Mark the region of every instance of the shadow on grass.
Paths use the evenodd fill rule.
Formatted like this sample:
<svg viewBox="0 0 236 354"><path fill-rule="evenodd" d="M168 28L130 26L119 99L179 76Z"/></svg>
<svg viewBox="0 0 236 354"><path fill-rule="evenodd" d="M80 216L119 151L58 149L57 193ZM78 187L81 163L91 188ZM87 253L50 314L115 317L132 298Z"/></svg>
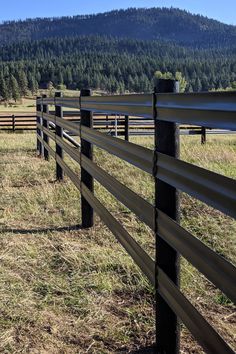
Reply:
<svg viewBox="0 0 236 354"><path fill-rule="evenodd" d="M72 231L81 230L83 226L79 225L71 225L73 226L57 227L33 229L13 229L9 228L1 229L0 227L0 233L4 233L23 234L38 234L52 232L57 232Z"/></svg>

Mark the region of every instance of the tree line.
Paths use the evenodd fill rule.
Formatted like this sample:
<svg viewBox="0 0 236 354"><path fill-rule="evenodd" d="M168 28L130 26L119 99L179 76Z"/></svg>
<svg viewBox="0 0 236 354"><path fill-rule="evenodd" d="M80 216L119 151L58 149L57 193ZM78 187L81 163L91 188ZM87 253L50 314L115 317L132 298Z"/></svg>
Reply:
<svg viewBox="0 0 236 354"><path fill-rule="evenodd" d="M175 44L158 41L143 41L131 39L120 39L109 37L89 36L82 37L49 39L37 41L27 41L2 47L0 53L0 95L3 100L17 99L30 93L35 94L39 88L46 88L50 85L59 88L80 89L84 87L89 87L102 90L111 93L138 92L151 92L155 84L155 72L168 73L174 77L181 72L181 77L185 79L185 92L197 92L215 89L225 89L232 86L232 83L236 81L236 49L232 48L227 49L205 49L199 50L179 46Z"/></svg>
<svg viewBox="0 0 236 354"><path fill-rule="evenodd" d="M10 72L6 75L3 74L3 72L0 72L0 98L4 101L8 101L12 99L16 102L18 100L23 97L27 96L29 93L33 95L37 93L38 89L39 88L38 83L34 76L29 73L27 78L27 76L23 70L19 70L16 74L15 76ZM6 67L5 71L8 71L8 68Z"/></svg>

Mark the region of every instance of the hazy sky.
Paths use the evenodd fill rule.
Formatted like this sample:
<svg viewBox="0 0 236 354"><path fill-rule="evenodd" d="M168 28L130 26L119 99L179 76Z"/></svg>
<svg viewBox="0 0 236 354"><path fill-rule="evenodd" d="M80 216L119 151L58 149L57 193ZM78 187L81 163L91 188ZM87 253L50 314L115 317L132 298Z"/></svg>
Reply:
<svg viewBox="0 0 236 354"><path fill-rule="evenodd" d="M175 1L167 0L103 0L42 0L38 1L30 0L13 0L3 1L0 12L0 21L6 20L31 18L40 17L47 17L94 13L108 11L114 9L133 7L168 7L172 6L187 10L194 13L199 13L208 17L217 19L223 22L236 25L236 0L173 0Z"/></svg>

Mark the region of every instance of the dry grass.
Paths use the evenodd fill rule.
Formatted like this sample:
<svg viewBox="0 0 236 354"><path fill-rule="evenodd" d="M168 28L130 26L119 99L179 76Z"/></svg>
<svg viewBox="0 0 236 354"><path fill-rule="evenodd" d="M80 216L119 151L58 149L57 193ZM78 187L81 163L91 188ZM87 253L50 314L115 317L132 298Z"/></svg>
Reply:
<svg viewBox="0 0 236 354"><path fill-rule="evenodd" d="M96 217L95 227L90 230L75 229L80 223L80 195L68 179L63 183L56 183L54 175L54 161L45 162L35 156L35 134L1 134L0 147L0 180L2 191L0 198L0 280L0 353L127 353L151 345L154 340L153 290L129 257L102 223ZM182 222L185 227L218 252L234 262L236 258L236 249L234 239L236 224L233 220L199 202L182 195ZM193 267L183 260L181 285L184 292L233 347L235 339L235 309L225 296L208 283ZM206 146L202 148L195 138L185 137L182 140L182 158L200 165L236 178L236 166L235 162L236 144L236 137L227 137L209 138ZM96 148L96 162L149 201L153 201L153 181L148 175L138 170ZM96 184L96 194L139 242L150 254L154 254L154 242L152 233L107 192ZM182 332L182 353L201 353L201 349L195 344L185 328ZM152 147L152 139L142 137L139 142L147 146Z"/></svg>
<svg viewBox="0 0 236 354"><path fill-rule="evenodd" d="M35 97L25 97L27 98L22 98L20 101L16 102L13 101L6 105L5 103L1 103L0 106L0 113L7 113L11 114L15 112L35 112L36 107L35 102Z"/></svg>
<svg viewBox="0 0 236 354"><path fill-rule="evenodd" d="M48 89L44 89L46 90L40 89L37 94L37 95L25 97L16 102L12 99L7 105L3 102L0 103L0 113L9 113L9 114L22 112L27 113L35 112L36 108L36 96L40 96L44 94L48 95L49 96L54 96L54 95L57 90L52 90L50 93ZM80 93L80 91L76 90L64 90L63 92L64 96L69 97L79 97Z"/></svg>

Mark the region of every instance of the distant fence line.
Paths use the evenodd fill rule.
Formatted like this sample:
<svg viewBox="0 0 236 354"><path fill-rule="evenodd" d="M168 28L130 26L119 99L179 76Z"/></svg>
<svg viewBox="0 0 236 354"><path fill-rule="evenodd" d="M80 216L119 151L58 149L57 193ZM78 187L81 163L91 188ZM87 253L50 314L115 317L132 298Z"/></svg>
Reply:
<svg viewBox="0 0 236 354"><path fill-rule="evenodd" d="M218 288L225 293L228 298L236 303L236 268L224 258L213 251L179 224L179 190L236 219L236 181L232 179L183 161L179 159L179 131L178 124L183 124L236 131L236 93L232 92L219 93L179 94L176 81L171 80L160 80L157 90L151 95L91 96L91 90L82 90L80 98L63 98L61 93L57 93L55 98L42 97L37 99L37 147L40 156L48 160L50 155L56 160L56 178L63 181L64 172L81 192L82 226L88 228L94 226L94 211L96 212L147 277L155 289L156 295L156 333L157 353L175 354L179 352L179 327L178 318L182 321L207 353L234 353L230 347L188 300L179 289L179 255L181 255ZM93 128L93 114L103 113L127 116L135 116L154 119L155 139L155 149L151 150L124 140L109 136ZM155 204L151 204L114 178L93 162L93 144L153 176L155 187ZM94 193L94 179L130 210L155 233L156 251L156 259L151 258L97 198ZM63 119L63 107L80 109L80 124ZM82 166L80 176L72 170L64 160L65 153ZM69 131L82 139L76 147L64 140L63 131ZM49 113L49 107L54 106L55 111ZM55 149L50 145L50 141L54 141Z"/></svg>
<svg viewBox="0 0 236 354"><path fill-rule="evenodd" d="M153 118L130 117L126 115L125 116L113 114L108 115L100 113L101 114L96 113L93 118L93 128L99 130L106 130L107 134L114 136L123 136L128 142L131 136L153 136L155 132L155 127ZM11 132L36 130L37 126L36 121L36 115L33 113L14 113L16 114L0 115L0 130L11 131ZM206 144L207 135L219 134L224 135L236 133L228 130L213 129L197 126L180 126L180 135L200 135L202 144ZM80 115L74 111L65 111L63 117L67 119L67 120L76 122L80 125Z"/></svg>
<svg viewBox="0 0 236 354"><path fill-rule="evenodd" d="M31 113L30 114L24 113L17 113L13 114L8 114L0 115L0 130L3 130L15 132L17 130L35 130L36 128L36 118L35 114Z"/></svg>

